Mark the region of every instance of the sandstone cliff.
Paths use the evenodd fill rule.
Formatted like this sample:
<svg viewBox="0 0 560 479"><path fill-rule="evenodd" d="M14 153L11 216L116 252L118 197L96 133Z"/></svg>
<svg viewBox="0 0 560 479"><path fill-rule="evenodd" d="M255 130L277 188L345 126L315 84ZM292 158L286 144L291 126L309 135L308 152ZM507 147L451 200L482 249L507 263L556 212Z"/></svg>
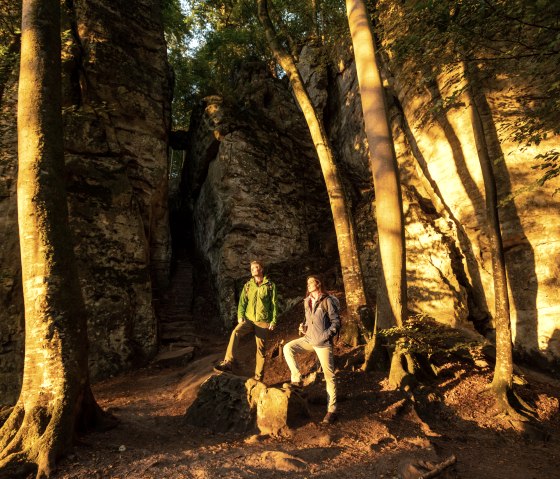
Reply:
<svg viewBox="0 0 560 479"><path fill-rule="evenodd" d="M157 348L157 326L153 304L152 289L166 279L170 252L167 213L167 133L169 126L169 87L166 49L158 7L154 2L141 0L133 3L101 1L89 2L78 0L69 3L66 13L63 86L67 179L71 227L73 232L82 288L87 307L90 343L90 368L93 377L111 374L151 356ZM0 171L1 252L0 299L0 403L10 403L17 397L23 366L23 321L15 192L17 164L16 109L17 72L14 72L3 95L1 120Z"/></svg>
<svg viewBox="0 0 560 479"><path fill-rule="evenodd" d="M297 143L290 135L307 130L298 118L286 84L260 76L257 82L254 76L244 80L246 89L238 91L239 106L245 102L247 108L228 109L216 98L207 100L205 111L192 136L187 161L191 163L190 181L194 215L194 230L200 254L209 261L220 301L222 321L228 324L234 317L236 293L251 256L262 256L272 265L308 256L309 222L299 195L303 187L299 163L305 150L305 165L318 164L305 132ZM482 179L467 110L459 108L432 124L420 121L415 109L430 99L386 71L391 122L402 180L406 225L409 310L418 315L426 314L455 327L477 328L480 332L492 336L494 302L490 253L486 230ZM552 196L553 184L533 194L521 196L501 208L502 231L506 247L512 309L512 322L517 352L532 355L556 365L560 357L558 307L555 293L558 289L558 198ZM372 188L352 53L346 44L327 54L312 46L305 47L300 56L300 67L315 102L324 119L353 204L369 298L375 300L377 265L375 215L375 193ZM505 160L495 165L502 198L532 177L526 159L539 151L520 151L510 140L495 135L494 153ZM329 213L325 195L311 195L323 205L315 207ZM323 255L330 264L337 262L335 249ZM500 99L490 96L487 117L492 115L492 105ZM287 180L292 188L281 184ZM317 172L314 181L321 182Z"/></svg>
<svg viewBox="0 0 560 479"><path fill-rule="evenodd" d="M435 91L420 91L404 80L404 71L393 64L395 70L390 72L385 68L394 140L402 179L406 220L407 268L410 310L431 315L440 320L456 325L471 321L482 331L491 334L494 301L491 260L484 203L484 188L468 108L452 109L429 124L418 113L420 109L434 99ZM560 358L559 330L560 326L558 301L560 250L558 246L560 199L552 194L558 185L551 182L538 190L520 195L500 205L500 217L506 255L512 316L512 327L517 353L558 366ZM510 194L537 179L538 172L530 169L536 155L559 146L557 137L530 148L522 149L507 134L498 111L506 100L504 91L491 85L486 89L488 101L483 117L494 164L500 199L505 199ZM338 123L344 124L361 116L352 57L347 48L341 47L333 59L338 71L335 76L336 91L343 94L334 111L343 118ZM346 161L349 156L364 156L366 140L355 123L351 135L342 135L338 129L334 135L343 146L339 151L341 160ZM440 78L440 84L445 85L445 78Z"/></svg>
<svg viewBox="0 0 560 479"><path fill-rule="evenodd" d="M262 64L251 64L240 72L236 102L225 101L220 97L208 97L198 117L194 118L190 133L183 187L192 212L194 238L197 252L206 262L211 272L215 294L214 301L218 306L222 324L229 325L236 320L237 299L243 282L250 276L249 262L256 257L265 263L267 272L275 282L292 286L279 288L281 309L305 293L305 275L319 266L324 269L325 252L334 235L326 192L306 127L284 82L271 78Z"/></svg>

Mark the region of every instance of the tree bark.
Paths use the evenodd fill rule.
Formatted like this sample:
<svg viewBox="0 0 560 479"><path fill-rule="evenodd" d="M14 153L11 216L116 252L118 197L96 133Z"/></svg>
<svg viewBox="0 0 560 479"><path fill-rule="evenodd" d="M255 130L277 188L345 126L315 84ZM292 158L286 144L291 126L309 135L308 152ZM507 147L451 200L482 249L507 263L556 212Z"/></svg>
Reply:
<svg viewBox="0 0 560 479"><path fill-rule="evenodd" d="M375 45L365 5L362 0L346 0L347 15L352 39L366 134L370 152L370 167L372 171L376 202L376 217L378 233L378 247L380 262L380 279L377 294L377 321L380 329L396 326L402 327L406 319L407 308L404 226L401 192L397 164L387 114L383 86L376 58Z"/></svg>
<svg viewBox="0 0 560 479"><path fill-rule="evenodd" d="M90 389L88 379L86 318L68 222L68 211L63 175L64 166L61 110L60 7L59 0L23 0L20 72L18 99L18 149L19 163L17 193L19 230L25 314L25 350L23 383L19 398L11 414L0 430L0 472L10 475L36 468L38 478L48 477L54 468L55 462L72 443L76 425L94 419L99 411Z"/></svg>
<svg viewBox="0 0 560 479"><path fill-rule="evenodd" d="M477 103L477 97L480 93L476 76L469 65L465 63L466 80L468 84L467 93L470 104L471 121L484 184L486 213L488 225L488 234L490 241L495 303L496 361L493 380L491 388L496 397L498 408L501 412L513 412L508 398L513 390L513 361L511 325L505 257L499 219L496 181L484 131L483 124Z"/></svg>
<svg viewBox="0 0 560 479"><path fill-rule="evenodd" d="M350 208L324 127L320 120L305 88L303 81L292 56L288 54L278 41L276 34L268 13L267 0L257 0L259 19L264 29L268 43L277 61L287 74L294 92L295 97L303 113L318 155L330 202L337 240L347 305L349 312L349 321L345 323L344 340L354 345L358 343L360 327L365 330L366 326L361 320L360 309L366 307L366 299L361 268L359 260L352 215Z"/></svg>

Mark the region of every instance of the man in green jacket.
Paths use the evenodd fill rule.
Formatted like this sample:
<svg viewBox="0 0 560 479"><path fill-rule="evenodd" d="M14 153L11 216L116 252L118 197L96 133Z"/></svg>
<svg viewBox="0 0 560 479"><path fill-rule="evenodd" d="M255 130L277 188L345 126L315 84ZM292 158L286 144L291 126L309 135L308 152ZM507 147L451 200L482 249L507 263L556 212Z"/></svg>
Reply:
<svg viewBox="0 0 560 479"><path fill-rule="evenodd" d="M237 315L238 319L238 324L232 332L224 360L214 368L218 371L224 372L232 370L240 337L253 333L256 341L256 352L255 379L261 381L263 376L265 357L265 343L269 333L276 325L277 310L276 295L276 285L265 276L262 264L258 261L252 261L250 265L252 277L244 286L240 296Z"/></svg>

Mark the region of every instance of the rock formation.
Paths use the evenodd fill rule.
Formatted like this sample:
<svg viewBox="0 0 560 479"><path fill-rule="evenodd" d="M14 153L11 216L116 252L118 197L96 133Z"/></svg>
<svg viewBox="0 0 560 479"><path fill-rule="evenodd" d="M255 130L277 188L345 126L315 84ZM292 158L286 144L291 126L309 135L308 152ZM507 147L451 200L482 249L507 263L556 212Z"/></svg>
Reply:
<svg viewBox="0 0 560 479"><path fill-rule="evenodd" d="M484 187L467 108L452 110L428 125L417 113L421 105L430 101L437 92L420 92L405 81L400 81L403 71L397 70L385 73L391 87L387 89L396 151L403 184L404 205L406 218L407 270L410 310L431 316L455 326L471 321L483 332L491 329L494 303L491 257L487 235L484 202ZM558 246L560 199L552 194L557 186L551 183L536 191L517 196L511 201L500 205L500 215L510 287L511 319L517 353L543 359L558 367L560 360L558 301L560 250ZM487 109L483 112L484 127L489 133L489 145L494 158L500 200L537 178L538 172L531 170L529 160L559 145L554 138L528 149L523 149L505 134L493 106L505 101L500 91L489 89ZM332 110L340 119L330 123L335 125L331 135L338 140L341 161L353 158L348 169L356 170L359 156L365 165L365 138L355 122L351 134L344 134L337 125L346 125L360 117L359 104L352 57L347 48L341 46L332 60L337 69L334 81L339 98ZM371 260L367 269L375 272L375 262ZM365 166L360 175L365 177ZM363 226L368 223L357 220Z"/></svg>
<svg viewBox="0 0 560 479"><path fill-rule="evenodd" d="M311 186L320 192L320 179L315 156L285 84L255 69L244 72L235 106L216 97L207 99L205 109L191 134L188 156L188 180L197 248L212 272L222 322L229 324L235 317L236 296L252 256L264 257L267 264L301 264L317 247L310 245L315 231L324 231L310 207L324 218L330 214L324 193L303 195ZM463 109L453 111L438 123L424 124L414 114L415 106L430 99L398 81L398 76L388 78L394 87L387 90L396 151L402 179L406 226L409 309L414 314L427 315L455 327L475 328L491 335L494 297L489 246L485 231L484 190L467 112ZM502 230L506 248L516 350L558 364L560 353L558 341L558 302L554 299L558 286L558 199L552 195L552 186L531 195L521 196L501 208ZM320 67L325 57L318 47L306 46L300 54L300 66L326 124L353 204L369 300L375 302L377 264L375 214L375 193L372 188L352 53L344 44L330 54L330 68ZM522 161L528 152L521 153L505 138L495 138L494 152L499 146L505 160L495 165L502 198L532 175ZM323 265L337 262L336 248L329 248L328 238L321 238ZM283 271L296 277L303 269ZM490 97L488 115L497 99ZM295 293L281 289L283 295Z"/></svg>
<svg viewBox="0 0 560 479"><path fill-rule="evenodd" d="M165 286L170 253L167 213L167 132L169 128L169 86L165 44L159 10L154 2L139 0L132 9L127 3L101 0L90 2L78 0L68 4L65 18L67 33L63 55L63 80L66 159L70 217L82 286L87 308L90 344L90 369L93 377L106 376L152 356L157 349L157 329L152 292L154 288ZM22 372L24 330L21 292L15 191L17 163L16 124L17 72L13 72L2 99L0 166L1 255L0 298L3 307L0 313L0 403L7 404L17 399Z"/></svg>
<svg viewBox="0 0 560 479"><path fill-rule="evenodd" d="M265 274L270 274L275 282L300 281L293 288L279 287L280 307L284 309L296 298L304 293L306 272L316 267L333 236L333 229L326 192L306 127L284 82L271 77L261 63L246 66L240 74L236 103L217 97L206 98L203 112L193 118L183 184L192 210L194 239L198 253L205 259L214 281L215 299L222 323L228 326L236 321L237 303L241 286L250 275L249 262L258 257L265 263Z"/></svg>

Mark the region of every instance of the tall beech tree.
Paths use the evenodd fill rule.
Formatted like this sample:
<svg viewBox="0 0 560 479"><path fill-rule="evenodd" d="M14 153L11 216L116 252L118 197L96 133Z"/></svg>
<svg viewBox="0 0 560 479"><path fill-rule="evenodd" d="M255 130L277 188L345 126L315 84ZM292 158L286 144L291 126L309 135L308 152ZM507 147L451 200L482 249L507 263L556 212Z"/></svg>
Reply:
<svg viewBox="0 0 560 479"><path fill-rule="evenodd" d="M57 460L72 443L76 428L83 428L99 417L100 411L93 398L88 380L86 319L68 223L68 210L63 175L64 166L61 109L61 67L60 0L23 0L20 72L18 99L18 147L19 165L17 191L18 214L25 313L25 351L23 384L19 398L0 431L0 477L10 477L37 468L37 478L49 477Z"/></svg>
<svg viewBox="0 0 560 479"><path fill-rule="evenodd" d="M353 218L350 208L324 126L318 115L306 89L293 57L282 46L277 36L268 12L268 0L257 0L259 21L263 27L267 41L276 60L285 72L293 89L294 94L306 120L320 163L330 202L337 240L347 305L350 314L345 329L345 340L353 344L358 344L360 326L366 328L361 319L360 310L366 306L366 300L362 273L359 260Z"/></svg>
<svg viewBox="0 0 560 479"><path fill-rule="evenodd" d="M494 291L496 343L496 360L493 379L490 388L495 396L498 411L519 418L521 414L525 416L532 411L513 391L513 350L506 264L499 217L497 186L492 161L487 142L479 105L484 101L482 89L478 77L476 66L464 61L465 80L467 85L465 89L469 104L469 109L474 137L484 183L486 216L487 220L487 232L490 242Z"/></svg>
<svg viewBox="0 0 560 479"><path fill-rule="evenodd" d="M402 327L406 318L407 308L404 223L401 192L397 165L388 118L383 86L376 58L375 45L365 3L361 0L346 0L347 15L352 39L366 135L368 140L370 155L370 166L372 173L375 192L378 247L380 262L380 279L377 294L377 323L378 328ZM401 369L400 351L397 346L391 369L392 382L398 384L403 375L396 371ZM364 367L368 369L375 342L374 337L368 346Z"/></svg>

